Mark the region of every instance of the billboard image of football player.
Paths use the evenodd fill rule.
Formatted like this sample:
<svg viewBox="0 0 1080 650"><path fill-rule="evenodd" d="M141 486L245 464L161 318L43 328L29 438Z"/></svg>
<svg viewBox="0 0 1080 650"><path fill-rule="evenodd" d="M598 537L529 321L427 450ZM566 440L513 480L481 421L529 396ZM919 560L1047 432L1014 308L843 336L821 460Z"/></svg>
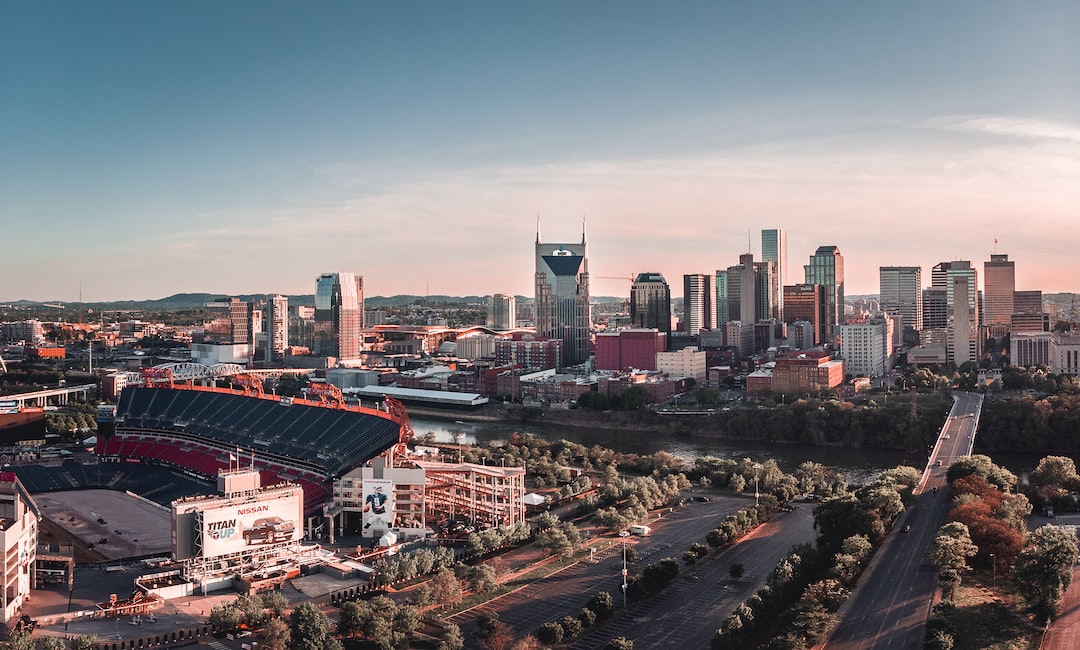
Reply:
<svg viewBox="0 0 1080 650"><path fill-rule="evenodd" d="M365 480L363 484L364 502L362 510L363 529L370 532L372 528L378 530L387 530L391 527L393 515L392 492L392 482L388 480Z"/></svg>

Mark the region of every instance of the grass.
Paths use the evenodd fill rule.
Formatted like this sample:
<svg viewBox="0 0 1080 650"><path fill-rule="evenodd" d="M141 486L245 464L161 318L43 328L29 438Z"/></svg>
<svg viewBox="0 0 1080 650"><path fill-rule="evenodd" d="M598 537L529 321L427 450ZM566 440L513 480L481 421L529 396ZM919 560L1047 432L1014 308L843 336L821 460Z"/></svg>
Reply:
<svg viewBox="0 0 1080 650"><path fill-rule="evenodd" d="M958 591L954 609L944 616L954 636L954 650L1038 650L1042 637L1042 632L1034 628L1015 605L1015 601L1005 592L1004 599L995 597L994 593L977 580L975 576L970 576Z"/></svg>

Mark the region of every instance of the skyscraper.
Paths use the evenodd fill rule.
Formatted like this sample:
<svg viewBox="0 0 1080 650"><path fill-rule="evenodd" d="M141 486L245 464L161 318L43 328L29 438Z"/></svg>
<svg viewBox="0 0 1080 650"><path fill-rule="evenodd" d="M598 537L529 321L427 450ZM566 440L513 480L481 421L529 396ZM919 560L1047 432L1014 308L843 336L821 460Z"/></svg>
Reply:
<svg viewBox="0 0 1080 650"><path fill-rule="evenodd" d="M785 295L785 318L787 323L805 322L811 324L813 339L806 347L818 346L824 341L826 316L825 295L824 287L812 284L786 285L783 290Z"/></svg>
<svg viewBox="0 0 1080 650"><path fill-rule="evenodd" d="M949 361L955 362L958 366L965 362L978 360L981 346L978 334L980 323L980 313L977 270L970 261L958 260L935 265L935 272L941 267L946 279L946 301L948 318L949 340L947 354ZM967 344L968 350L956 350L953 346Z"/></svg>
<svg viewBox="0 0 1080 650"><path fill-rule="evenodd" d="M837 246L820 246L814 255L810 256L810 263L804 266L806 284L817 284L824 287L826 316L825 331L827 336L833 336L838 333L838 325L844 322L845 299L844 288L844 269L843 258Z"/></svg>
<svg viewBox="0 0 1080 650"><path fill-rule="evenodd" d="M683 322L688 336L696 336L700 331L713 329L715 325L715 311L712 303L713 299L712 276L707 274L685 274L684 279L684 315Z"/></svg>
<svg viewBox="0 0 1080 650"><path fill-rule="evenodd" d="M340 360L354 360L359 358L362 346L362 333L364 308L363 277L351 273L329 273L318 276L315 297L315 333L316 355L335 357Z"/></svg>
<svg viewBox="0 0 1080 650"><path fill-rule="evenodd" d="M920 331L923 327L923 310L921 278L921 266L884 266L879 268L879 295L881 310L889 314L901 316L905 331Z"/></svg>
<svg viewBox="0 0 1080 650"><path fill-rule="evenodd" d="M494 294L489 299L487 321L487 325L497 330L506 330L516 328L516 296L505 294Z"/></svg>
<svg viewBox="0 0 1080 650"><path fill-rule="evenodd" d="M584 363L588 360L591 322L591 308L589 298L589 277L586 236L583 226L581 243L542 243L538 227L535 245L535 318L537 335L562 341L563 365L568 366Z"/></svg>
<svg viewBox="0 0 1080 650"><path fill-rule="evenodd" d="M731 320L729 309L728 280L727 270L717 270L714 277L716 324L718 329Z"/></svg>
<svg viewBox="0 0 1080 650"><path fill-rule="evenodd" d="M992 254L990 261L984 262L984 317L986 326L1003 325L1009 325L1014 311L1015 275L1015 263L1008 260L1008 256L1004 254Z"/></svg>
<svg viewBox="0 0 1080 650"><path fill-rule="evenodd" d="M288 345L288 331L289 327L288 308L288 299L281 295L274 295L268 299L264 329L266 334L266 344L263 353L263 360L269 362L283 359Z"/></svg>
<svg viewBox="0 0 1080 650"><path fill-rule="evenodd" d="M763 229L761 234L762 242L762 261L773 262L775 266L775 275L773 280L772 295L777 297L776 312L769 316L781 321L785 320L783 313L784 306L783 301L783 288L787 283L787 273L788 267L786 237L786 231L779 229Z"/></svg>
<svg viewBox="0 0 1080 650"><path fill-rule="evenodd" d="M755 321L770 320L778 320L780 312L779 305L782 299L778 293L780 286L777 281L776 272L776 266L774 262L766 260L752 263L754 269L755 285Z"/></svg>
<svg viewBox="0 0 1080 650"><path fill-rule="evenodd" d="M630 300L630 318L631 326L635 328L654 328L665 334L665 342L671 339L671 308L670 287L661 273L639 273L632 285Z"/></svg>

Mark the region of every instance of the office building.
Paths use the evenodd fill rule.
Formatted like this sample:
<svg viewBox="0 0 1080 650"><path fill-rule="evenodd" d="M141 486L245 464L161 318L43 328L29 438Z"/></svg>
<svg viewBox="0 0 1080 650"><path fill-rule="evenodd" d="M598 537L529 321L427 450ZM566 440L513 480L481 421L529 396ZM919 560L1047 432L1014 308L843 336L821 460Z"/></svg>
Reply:
<svg viewBox="0 0 1080 650"><path fill-rule="evenodd" d="M804 341L805 347L813 347L824 343L826 332L826 309L825 288L820 285L812 284L799 284L784 287L785 318L789 324L797 322L806 322L811 325L813 334L811 341Z"/></svg>
<svg viewBox="0 0 1080 650"><path fill-rule="evenodd" d="M587 247L584 227L580 243L543 243L538 228L535 245L535 329L537 336L562 341L562 365L571 366L585 363L589 356L591 317Z"/></svg>
<svg viewBox="0 0 1080 650"><path fill-rule="evenodd" d="M865 323L847 324L840 326L840 351L844 364L846 374L854 376L881 377L892 369L891 347L889 337L890 329L886 320L880 317Z"/></svg>
<svg viewBox="0 0 1080 650"><path fill-rule="evenodd" d="M664 334L665 343L670 338L671 330L671 302L670 287L661 273L639 273L631 286L630 307L630 324L632 328L655 329Z"/></svg>
<svg viewBox="0 0 1080 650"><path fill-rule="evenodd" d="M787 255L786 232L780 229L763 229L761 234L762 242L762 260L766 262L773 262L775 269L771 294L776 297L775 313L771 313L769 317L786 322L784 314L783 294L782 287L786 286L788 265Z"/></svg>
<svg viewBox="0 0 1080 650"><path fill-rule="evenodd" d="M964 295L970 295L969 282L969 277L963 273L950 277L950 291L956 298L951 304L949 320L948 335L947 360L959 367L968 362L974 362L978 360L977 349L977 324L975 312L964 299Z"/></svg>
<svg viewBox="0 0 1080 650"><path fill-rule="evenodd" d="M265 323L266 343L263 352L263 360L267 362L279 361L283 359L288 345L289 318L288 311L288 298L281 295L274 295L267 300L267 305Z"/></svg>
<svg viewBox="0 0 1080 650"><path fill-rule="evenodd" d="M713 299L712 276L707 274L685 274L684 279L684 308L683 327L689 337L697 336L700 331L713 329L715 325L715 312L713 306Z"/></svg>
<svg viewBox="0 0 1080 650"><path fill-rule="evenodd" d="M1008 260L1008 256L1004 254L992 254L990 261L984 262L984 312L985 324L988 326L1003 325L1006 331L1011 324L1012 316L1015 312L1014 307L1015 277L1015 263Z"/></svg>
<svg viewBox="0 0 1080 650"><path fill-rule="evenodd" d="M816 251L814 255L810 256L809 264L804 266L806 284L816 284L824 286L826 323L824 325L826 336L831 337L837 334L839 324L844 322L845 297L844 288L844 260L837 246L821 246Z"/></svg>
<svg viewBox="0 0 1080 650"><path fill-rule="evenodd" d="M948 308L947 291L944 286L931 286L922 291L923 315L923 326L922 331L929 330L944 330L948 325Z"/></svg>
<svg viewBox="0 0 1080 650"><path fill-rule="evenodd" d="M923 329L923 308L921 276L921 266L884 266L879 268L879 297L881 310L891 315L901 316L904 331L917 332Z"/></svg>
<svg viewBox="0 0 1080 650"><path fill-rule="evenodd" d="M506 330L516 328L516 298L514 295L502 294L493 294L489 299L487 319L487 325L496 330Z"/></svg>
<svg viewBox="0 0 1080 650"><path fill-rule="evenodd" d="M1044 309L1041 291L1035 291L1015 291L1014 296L1014 313L1011 320L1011 331L1016 332L1037 332L1050 331L1050 318Z"/></svg>
<svg viewBox="0 0 1080 650"><path fill-rule="evenodd" d="M707 353L691 346L675 351L657 353L656 358L657 370L673 378L687 377L695 379L698 383L703 385L707 379Z"/></svg>
<svg viewBox="0 0 1080 650"><path fill-rule="evenodd" d="M30 600L30 591L36 580L38 543L38 523L41 517L41 511L14 472L0 472L0 546L4 555L0 563L4 587L0 592L0 623L7 624L21 615L24 601Z"/></svg>
<svg viewBox="0 0 1080 650"><path fill-rule="evenodd" d="M315 328L315 354L322 356L335 358L339 361L359 359L362 348L362 335L364 308L363 277L352 273L343 272L319 275L316 286L314 322Z"/></svg>
<svg viewBox="0 0 1080 650"><path fill-rule="evenodd" d="M780 298L778 294L780 287L777 282L775 262L770 261L752 262L755 281L755 320L778 320Z"/></svg>
<svg viewBox="0 0 1080 650"><path fill-rule="evenodd" d="M667 334L653 328L634 328L621 330L617 332L605 332L597 335L595 365L597 371L657 370L657 354L666 350L667 344Z"/></svg>
<svg viewBox="0 0 1080 650"><path fill-rule="evenodd" d="M728 281L727 270L717 270L714 277L716 321L717 328L721 327L726 323L732 319L729 310Z"/></svg>

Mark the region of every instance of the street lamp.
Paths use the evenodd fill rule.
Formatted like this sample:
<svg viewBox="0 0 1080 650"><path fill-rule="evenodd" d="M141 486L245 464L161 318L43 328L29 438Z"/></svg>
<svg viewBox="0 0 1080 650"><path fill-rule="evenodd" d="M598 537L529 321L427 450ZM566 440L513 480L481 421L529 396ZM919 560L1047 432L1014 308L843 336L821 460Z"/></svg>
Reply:
<svg viewBox="0 0 1080 650"><path fill-rule="evenodd" d="M759 506L759 500L760 496L759 489L759 471L761 468L760 464L755 463L753 467L755 470L755 507Z"/></svg>
<svg viewBox="0 0 1080 650"><path fill-rule="evenodd" d="M627 577L628 573L626 565L626 544L624 540L622 543L622 553L623 559L622 576L623 580L622 585L623 601L624 611L627 607Z"/></svg>
<svg viewBox="0 0 1080 650"><path fill-rule="evenodd" d="M996 590L996 568L995 555L991 552L990 557L992 565L993 575L993 586Z"/></svg>

